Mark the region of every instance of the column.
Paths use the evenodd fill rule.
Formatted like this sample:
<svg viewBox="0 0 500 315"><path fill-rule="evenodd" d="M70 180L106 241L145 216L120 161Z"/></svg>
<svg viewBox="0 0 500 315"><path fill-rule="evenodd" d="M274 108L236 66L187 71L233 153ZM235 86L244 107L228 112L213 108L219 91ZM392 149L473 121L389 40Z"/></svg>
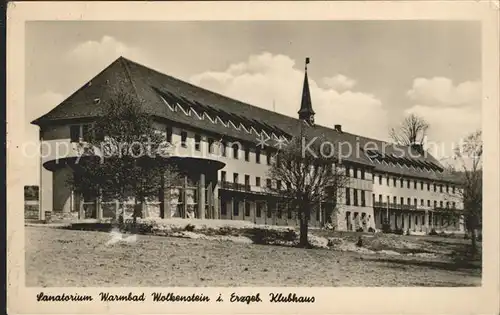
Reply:
<svg viewBox="0 0 500 315"><path fill-rule="evenodd" d="M99 193L99 197L96 198L96 216L97 220L101 220L103 219L102 202L100 194Z"/></svg>
<svg viewBox="0 0 500 315"><path fill-rule="evenodd" d="M208 213L207 218L210 219L214 219L215 217L214 207L213 188L213 182L211 181L209 181L207 187L207 192L206 190L207 195L208 207Z"/></svg>
<svg viewBox="0 0 500 315"><path fill-rule="evenodd" d="M77 201L76 204L77 210L78 208L79 219L81 220L85 219L84 202L83 194L79 193L78 193L76 197Z"/></svg>
<svg viewBox="0 0 500 315"><path fill-rule="evenodd" d="M214 209L215 219L221 219L221 215L220 212L221 206L219 197L218 192L218 182L216 181L214 182L213 193L213 197L214 201L213 205Z"/></svg>
<svg viewBox="0 0 500 315"><path fill-rule="evenodd" d="M229 201L229 208L228 206L230 213L230 219L233 220L234 210L234 199L232 196Z"/></svg>
<svg viewBox="0 0 500 315"><path fill-rule="evenodd" d="M429 211L427 210L425 210L424 223L425 228L425 232L429 232Z"/></svg>
<svg viewBox="0 0 500 315"><path fill-rule="evenodd" d="M184 175L184 181L182 191L181 193L183 194L183 212L182 217L185 218L187 217L187 184L188 180L187 179L187 175Z"/></svg>
<svg viewBox="0 0 500 315"><path fill-rule="evenodd" d="M205 219L205 175L204 173L200 173L200 177L198 183L198 214L200 219Z"/></svg>
<svg viewBox="0 0 500 315"><path fill-rule="evenodd" d="M267 200L263 203L263 207L264 213L263 211L264 219L264 224L267 225L268 223L267 224L268 214L268 202Z"/></svg>

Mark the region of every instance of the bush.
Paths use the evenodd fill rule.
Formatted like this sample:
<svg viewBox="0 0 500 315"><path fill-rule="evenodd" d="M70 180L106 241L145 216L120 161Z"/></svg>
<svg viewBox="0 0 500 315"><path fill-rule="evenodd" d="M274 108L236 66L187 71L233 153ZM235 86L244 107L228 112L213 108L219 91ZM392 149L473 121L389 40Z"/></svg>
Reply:
<svg viewBox="0 0 500 315"><path fill-rule="evenodd" d="M428 235L437 236L438 234L434 228L432 228L430 232L429 231Z"/></svg>
<svg viewBox="0 0 500 315"><path fill-rule="evenodd" d="M375 229L371 227L369 227L368 230L368 232L373 233L375 233Z"/></svg>
<svg viewBox="0 0 500 315"><path fill-rule="evenodd" d="M362 238L360 235L356 244L357 247L362 247L363 245Z"/></svg>
<svg viewBox="0 0 500 315"><path fill-rule="evenodd" d="M391 228L390 223L386 218L383 222L382 227L382 232L385 233L391 233Z"/></svg>
<svg viewBox="0 0 500 315"><path fill-rule="evenodd" d="M195 226L191 224L187 224L185 228L184 229L185 231L189 231L190 232L194 231L195 227Z"/></svg>
<svg viewBox="0 0 500 315"><path fill-rule="evenodd" d="M356 232L364 232L364 229L362 227L358 227L356 230Z"/></svg>

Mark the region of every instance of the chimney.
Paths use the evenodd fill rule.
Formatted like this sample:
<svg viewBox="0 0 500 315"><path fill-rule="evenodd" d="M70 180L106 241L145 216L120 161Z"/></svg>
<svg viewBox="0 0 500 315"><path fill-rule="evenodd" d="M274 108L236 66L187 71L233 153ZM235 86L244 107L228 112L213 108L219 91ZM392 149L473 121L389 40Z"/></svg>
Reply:
<svg viewBox="0 0 500 315"><path fill-rule="evenodd" d="M335 124L334 127L335 130L339 132L342 132L342 126L339 124Z"/></svg>

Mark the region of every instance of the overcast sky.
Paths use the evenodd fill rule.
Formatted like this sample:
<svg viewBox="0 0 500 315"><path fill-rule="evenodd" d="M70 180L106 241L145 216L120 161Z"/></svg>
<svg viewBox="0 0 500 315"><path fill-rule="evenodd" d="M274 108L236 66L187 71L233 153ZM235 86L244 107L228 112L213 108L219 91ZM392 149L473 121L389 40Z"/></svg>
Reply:
<svg viewBox="0 0 500 315"><path fill-rule="evenodd" d="M434 152L440 158L451 151L452 143L481 126L481 25L475 22L383 21L315 21L264 22L256 21L216 22L28 22L26 28L26 141L38 142L38 128L28 124L32 120L49 111L118 57L122 56L178 78L257 106L275 110L286 115L297 117L303 78L305 57L310 57L309 74L313 107L316 112L316 122L326 126L341 124L346 131L380 139L387 139L388 129L397 125L407 113L418 113L430 123L429 140L443 144L446 152ZM33 177L27 179L26 184L38 184L38 158L26 158L26 167L33 169Z"/></svg>

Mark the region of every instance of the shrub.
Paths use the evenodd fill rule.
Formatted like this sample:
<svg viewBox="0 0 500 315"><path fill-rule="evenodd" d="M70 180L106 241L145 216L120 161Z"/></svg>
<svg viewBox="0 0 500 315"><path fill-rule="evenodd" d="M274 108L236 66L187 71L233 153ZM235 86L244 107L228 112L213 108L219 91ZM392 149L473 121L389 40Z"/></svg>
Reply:
<svg viewBox="0 0 500 315"><path fill-rule="evenodd" d="M189 231L190 232L194 231L195 227L195 226L191 224L187 224L185 228L184 229L185 231Z"/></svg>
<svg viewBox="0 0 500 315"><path fill-rule="evenodd" d="M356 230L356 232L364 232L364 229L362 227L358 227Z"/></svg>
<svg viewBox="0 0 500 315"><path fill-rule="evenodd" d="M383 222L382 227L382 232L385 233L391 233L391 228L390 223L386 218Z"/></svg>
<svg viewBox="0 0 500 315"><path fill-rule="evenodd" d="M363 245L362 238L360 235L359 237L356 244L357 247L362 247Z"/></svg>
<svg viewBox="0 0 500 315"><path fill-rule="evenodd" d="M375 229L371 227L369 227L368 230L368 232L373 233L375 233Z"/></svg>
<svg viewBox="0 0 500 315"><path fill-rule="evenodd" d="M432 228L430 232L429 231L428 235L433 235L434 236L438 235L438 234L434 228Z"/></svg>

